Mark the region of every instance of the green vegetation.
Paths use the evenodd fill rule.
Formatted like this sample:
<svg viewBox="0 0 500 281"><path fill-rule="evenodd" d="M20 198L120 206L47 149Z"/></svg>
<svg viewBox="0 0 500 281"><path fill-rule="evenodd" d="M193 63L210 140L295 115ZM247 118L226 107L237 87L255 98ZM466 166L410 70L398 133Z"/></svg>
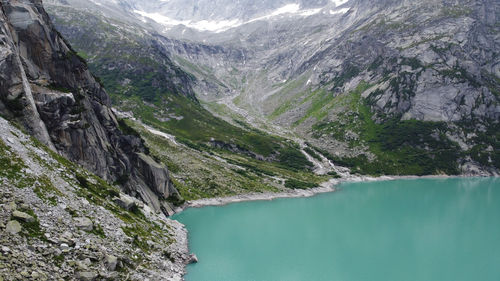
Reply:
<svg viewBox="0 0 500 281"><path fill-rule="evenodd" d="M368 67L367 70L370 71L376 71L379 67L383 65L384 61L384 58L382 56L378 56Z"/></svg>
<svg viewBox="0 0 500 281"><path fill-rule="evenodd" d="M27 167L26 166L21 158L20 158L12 152L9 146L7 146L0 138L0 176L5 177L9 179L13 179L17 176L21 174L22 170Z"/></svg>
<svg viewBox="0 0 500 281"><path fill-rule="evenodd" d="M66 256L62 253L58 255L55 255L53 258L53 259L56 265L60 266L64 263L65 257Z"/></svg>
<svg viewBox="0 0 500 281"><path fill-rule="evenodd" d="M34 186L34 191L37 196L44 201L47 202L52 205L57 205L57 196L63 196L63 194L54 186L52 182L47 176L43 175L38 177L36 182Z"/></svg>
<svg viewBox="0 0 500 281"><path fill-rule="evenodd" d="M348 95L341 95L335 96L330 92L323 89L320 89L314 92L313 92L302 101L302 103L310 102L310 105L304 116L294 123L295 127L310 118L314 118L318 121L325 119L330 111L333 109L345 106L350 102L350 96ZM360 96L362 92L369 88L371 85L363 81L357 86L357 88L349 95L355 94L353 95Z"/></svg>
<svg viewBox="0 0 500 281"><path fill-rule="evenodd" d="M69 207L66 207L65 211L66 210L74 219L74 217L78 217L80 216L78 212L75 210Z"/></svg>
<svg viewBox="0 0 500 281"><path fill-rule="evenodd" d="M135 227L122 227L122 229L126 235L132 238L133 238L132 243L134 245L139 248L145 252L149 252L150 251L150 247L147 243L147 238L151 238L151 234L139 228Z"/></svg>
<svg viewBox="0 0 500 281"><path fill-rule="evenodd" d="M481 83L480 83L466 71L463 67L459 67L457 64L456 66L450 69L445 70L441 71L440 72L441 75L449 77L453 79L455 79L461 82L467 82L472 86L477 88L481 87Z"/></svg>
<svg viewBox="0 0 500 281"><path fill-rule="evenodd" d="M341 176L334 171L331 171L326 174L329 175L333 177L334 178L341 178Z"/></svg>
<svg viewBox="0 0 500 281"><path fill-rule="evenodd" d="M122 119L119 119L118 122L119 128L122 133L126 135L130 135L138 137L140 137L140 134L134 129L127 124L126 120Z"/></svg>
<svg viewBox="0 0 500 281"><path fill-rule="evenodd" d="M105 238L106 236L106 235L100 224L93 222L93 227L92 231L89 232L93 234L101 238Z"/></svg>
<svg viewBox="0 0 500 281"><path fill-rule="evenodd" d="M48 89L60 92L69 93L71 92L71 90L65 87L55 83L53 83L47 86Z"/></svg>
<svg viewBox="0 0 500 281"><path fill-rule="evenodd" d="M317 187L317 185L318 184L305 182L293 179L287 179L285 183L285 187L293 189L307 189Z"/></svg>
<svg viewBox="0 0 500 281"><path fill-rule="evenodd" d="M405 58L407 57L403 58L401 63L402 65L406 65L411 66L412 70L415 70L420 68L424 68L424 66L420 60L419 61L416 57L410 58Z"/></svg>
<svg viewBox="0 0 500 281"><path fill-rule="evenodd" d="M44 235L45 232L40 228L40 224L38 218L34 212L30 209L20 209L20 211L21 211L28 214L34 218L34 221L32 222L19 221L23 228L21 234L27 237L42 239L41 240L45 241L47 240L45 236Z"/></svg>
<svg viewBox="0 0 500 281"><path fill-rule="evenodd" d="M7 99L9 98L2 99L2 100L6 105L9 110L13 113L15 117L22 117L23 115L23 111L25 107L23 100L23 95L21 94L19 94L16 98L12 99Z"/></svg>
<svg viewBox="0 0 500 281"><path fill-rule="evenodd" d="M441 9L441 13L443 16L452 17L456 18L469 15L473 12L472 11L470 8L462 6L448 6Z"/></svg>
<svg viewBox="0 0 500 281"><path fill-rule="evenodd" d="M317 121L324 118L328 113L328 109L330 108L332 100L334 100L333 94L323 90L319 90L310 94L302 103L310 101L311 104L303 117L294 123L295 127L311 117L315 117Z"/></svg>
<svg viewBox="0 0 500 281"><path fill-rule="evenodd" d="M459 173L457 160L461 150L444 135L446 123L425 122L413 120L401 121L396 117L387 120L381 124L376 123L372 120L373 114L368 106L367 101L361 98L361 94L369 85L361 83L355 91L345 96L347 105L344 113L338 115L339 120L328 122L319 122L313 126L314 136L318 137L328 135L336 139L347 143L352 147L363 145L369 146L369 152L376 158L372 160L363 154L353 157L342 158L330 155L325 151L321 151L323 155L338 164L352 168L356 172L364 174L379 175L383 174L402 175L451 174Z"/></svg>
<svg viewBox="0 0 500 281"><path fill-rule="evenodd" d="M149 240L154 240L157 235L161 235L163 231L159 225L154 223L145 224L141 224L135 223L137 224L122 227L122 229L126 235L133 239L132 244L143 251L143 252L148 253L152 250L148 243Z"/></svg>
<svg viewBox="0 0 500 281"><path fill-rule="evenodd" d="M320 161L322 161L321 157L319 156L315 150L309 147L305 147L304 150L307 153L312 157Z"/></svg>
<svg viewBox="0 0 500 281"><path fill-rule="evenodd" d="M301 170L305 168L309 168L309 169L313 167L312 163L310 163L300 150L300 148L296 147L292 147L294 148L281 149L278 157L280 164L284 166L293 170Z"/></svg>
<svg viewBox="0 0 500 281"><path fill-rule="evenodd" d="M79 171L74 171L74 175L77 182L81 188L77 192L77 194L98 205L103 205L106 198L107 199L111 199L114 197L119 196L119 190L108 183L102 179L94 175L90 174L85 174Z"/></svg>
<svg viewBox="0 0 500 281"><path fill-rule="evenodd" d="M358 67L351 65L346 65L343 71L336 76L328 85L314 91L309 89L302 91L297 91L298 88L304 83L306 78L302 77L302 78L291 82L281 91L278 93L282 96L285 90L297 92L292 97L281 103L281 105L274 110L269 117L272 120L292 109L292 108L306 104L308 105L306 113L292 125L297 126L309 119L314 118L319 121L323 119L328 115L332 108L337 107L343 98L342 96L336 96L330 91L324 90L329 86L341 87L352 78L358 75L361 71Z"/></svg>
<svg viewBox="0 0 500 281"><path fill-rule="evenodd" d="M14 152L0 139L0 177L5 179L11 184L19 188L23 188L30 187L34 184L36 179L31 175L27 175L24 171L27 167L22 159Z"/></svg>
<svg viewBox="0 0 500 281"><path fill-rule="evenodd" d="M300 91L300 88L306 83L307 79L307 75L303 75L299 78L286 83L284 87L278 92L271 97L274 99L280 100L279 105L270 115L269 118L272 120L285 113L292 109L295 105L299 103L300 98L304 95L304 91ZM294 94L283 101L284 95L290 95L290 92ZM307 89L306 93L309 91Z"/></svg>
<svg viewBox="0 0 500 281"><path fill-rule="evenodd" d="M220 143L225 147L236 147L242 155L259 155L266 158L276 158L279 163L292 169L308 169L311 165L300 151L298 147L281 138L271 135L253 128L239 121L240 126L233 125L213 115L197 103L183 96L173 95L152 104L145 104L137 97L124 101L121 107L125 110L131 110L147 124L176 136L177 140L194 149L201 151L221 150L212 146L213 141Z"/></svg>
<svg viewBox="0 0 500 281"><path fill-rule="evenodd" d="M477 144L465 153L468 155L474 160L485 166L492 166L500 168L500 124L491 122L492 125L488 126L485 130L477 130L477 126L473 122L460 124L470 132L475 134L473 141Z"/></svg>
<svg viewBox="0 0 500 281"><path fill-rule="evenodd" d="M143 128L139 124L133 125L141 134L154 155L169 167L174 184L182 196L186 200L214 197L222 197L251 192L278 192L283 184L275 177L284 178L290 178L306 182L312 182L318 185L328 179L328 177L314 175L309 169L299 169L300 163L296 169L290 168L291 163L285 164L278 161L262 161L244 154L239 154L223 149L218 149L207 146L203 147L199 146L196 150L187 146L173 144L165 138L153 134ZM284 153L282 157L293 161L296 151L301 152L294 146L290 153Z"/></svg>
<svg viewBox="0 0 500 281"><path fill-rule="evenodd" d="M332 160L339 164L354 168L359 172L375 175L388 174L401 175L455 174L459 174L457 160L459 156L459 149L457 145L448 140L443 134L445 124L411 120L405 121L392 120L382 125L375 125L371 131L374 135L362 134L362 138L369 143L370 151L378 157L374 161L370 161L363 155L352 158L341 159L334 157Z"/></svg>
<svg viewBox="0 0 500 281"><path fill-rule="evenodd" d="M183 198L179 198L178 196L171 196L166 199L168 203L169 202L173 204L173 205L177 207L182 205L187 201Z"/></svg>
<svg viewBox="0 0 500 281"><path fill-rule="evenodd" d="M343 71L333 79L333 83L336 87L340 87L344 85L347 82L358 75L361 71L359 68L353 65L349 64L348 64L343 67Z"/></svg>

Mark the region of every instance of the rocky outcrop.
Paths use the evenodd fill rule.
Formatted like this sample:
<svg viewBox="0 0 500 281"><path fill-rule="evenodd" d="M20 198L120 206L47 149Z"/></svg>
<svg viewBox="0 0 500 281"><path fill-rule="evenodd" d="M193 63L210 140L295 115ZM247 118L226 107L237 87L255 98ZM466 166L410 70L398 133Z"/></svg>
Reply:
<svg viewBox="0 0 500 281"><path fill-rule="evenodd" d="M140 198L157 210L161 210L160 202L172 195L179 196L171 182L166 168L158 164L147 155L146 150L140 138L122 134L116 117L110 107L110 100L102 86L90 72L86 63L56 31L39 0L1 1L0 28L0 113L10 119L22 123L27 130L44 144L71 160L81 165L110 182L118 181L128 193Z"/></svg>

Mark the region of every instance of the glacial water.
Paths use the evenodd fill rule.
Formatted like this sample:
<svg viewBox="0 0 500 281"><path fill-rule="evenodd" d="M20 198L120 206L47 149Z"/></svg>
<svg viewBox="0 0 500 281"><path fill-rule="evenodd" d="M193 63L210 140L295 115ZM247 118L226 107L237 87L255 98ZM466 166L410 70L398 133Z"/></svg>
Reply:
<svg viewBox="0 0 500 281"><path fill-rule="evenodd" d="M219 207L207 207L199 209L189 209L179 214L175 218L186 225L189 231L190 250L198 255L199 263L188 266L187 281L290 281L297 280L312 281L316 280L349 281L443 281L500 280L500 178L451 178L447 179L421 179L341 184L339 192L323 194L310 198L296 198L267 201L237 203Z"/></svg>

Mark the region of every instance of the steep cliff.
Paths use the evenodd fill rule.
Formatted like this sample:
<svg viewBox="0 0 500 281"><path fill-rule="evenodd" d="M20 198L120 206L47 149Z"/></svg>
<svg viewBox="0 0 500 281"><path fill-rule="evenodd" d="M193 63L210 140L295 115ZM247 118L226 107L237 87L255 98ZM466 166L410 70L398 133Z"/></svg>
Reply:
<svg viewBox="0 0 500 281"><path fill-rule="evenodd" d="M86 63L56 31L39 0L1 1L0 90L0 113L9 119L18 121L33 135L46 145L71 160L94 172L107 181L119 183L127 193L140 198L157 210L162 210L167 214L171 213L171 205L166 202L166 198L179 196L169 177L168 170L153 161L139 137L124 134L119 128L127 130L125 123L119 123L110 106L110 100L102 86L90 72Z"/></svg>

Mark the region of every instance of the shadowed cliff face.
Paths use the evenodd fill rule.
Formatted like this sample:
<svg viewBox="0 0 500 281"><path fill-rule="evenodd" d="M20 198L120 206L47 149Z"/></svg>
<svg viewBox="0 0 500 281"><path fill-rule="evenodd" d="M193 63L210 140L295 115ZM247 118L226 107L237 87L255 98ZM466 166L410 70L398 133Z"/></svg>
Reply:
<svg viewBox="0 0 500 281"><path fill-rule="evenodd" d="M10 119L14 119L22 123L29 132L45 144L71 160L77 162L110 182L120 180L125 191L140 198L157 210L162 210L167 214L171 213L171 206L163 200L170 196L179 196L171 182L166 168L158 164L148 156L140 138L123 134L120 130L116 117L111 110L109 97L87 68L86 62L77 55L53 27L39 0L23 0L19 1L2 1L0 17L0 113Z"/></svg>

